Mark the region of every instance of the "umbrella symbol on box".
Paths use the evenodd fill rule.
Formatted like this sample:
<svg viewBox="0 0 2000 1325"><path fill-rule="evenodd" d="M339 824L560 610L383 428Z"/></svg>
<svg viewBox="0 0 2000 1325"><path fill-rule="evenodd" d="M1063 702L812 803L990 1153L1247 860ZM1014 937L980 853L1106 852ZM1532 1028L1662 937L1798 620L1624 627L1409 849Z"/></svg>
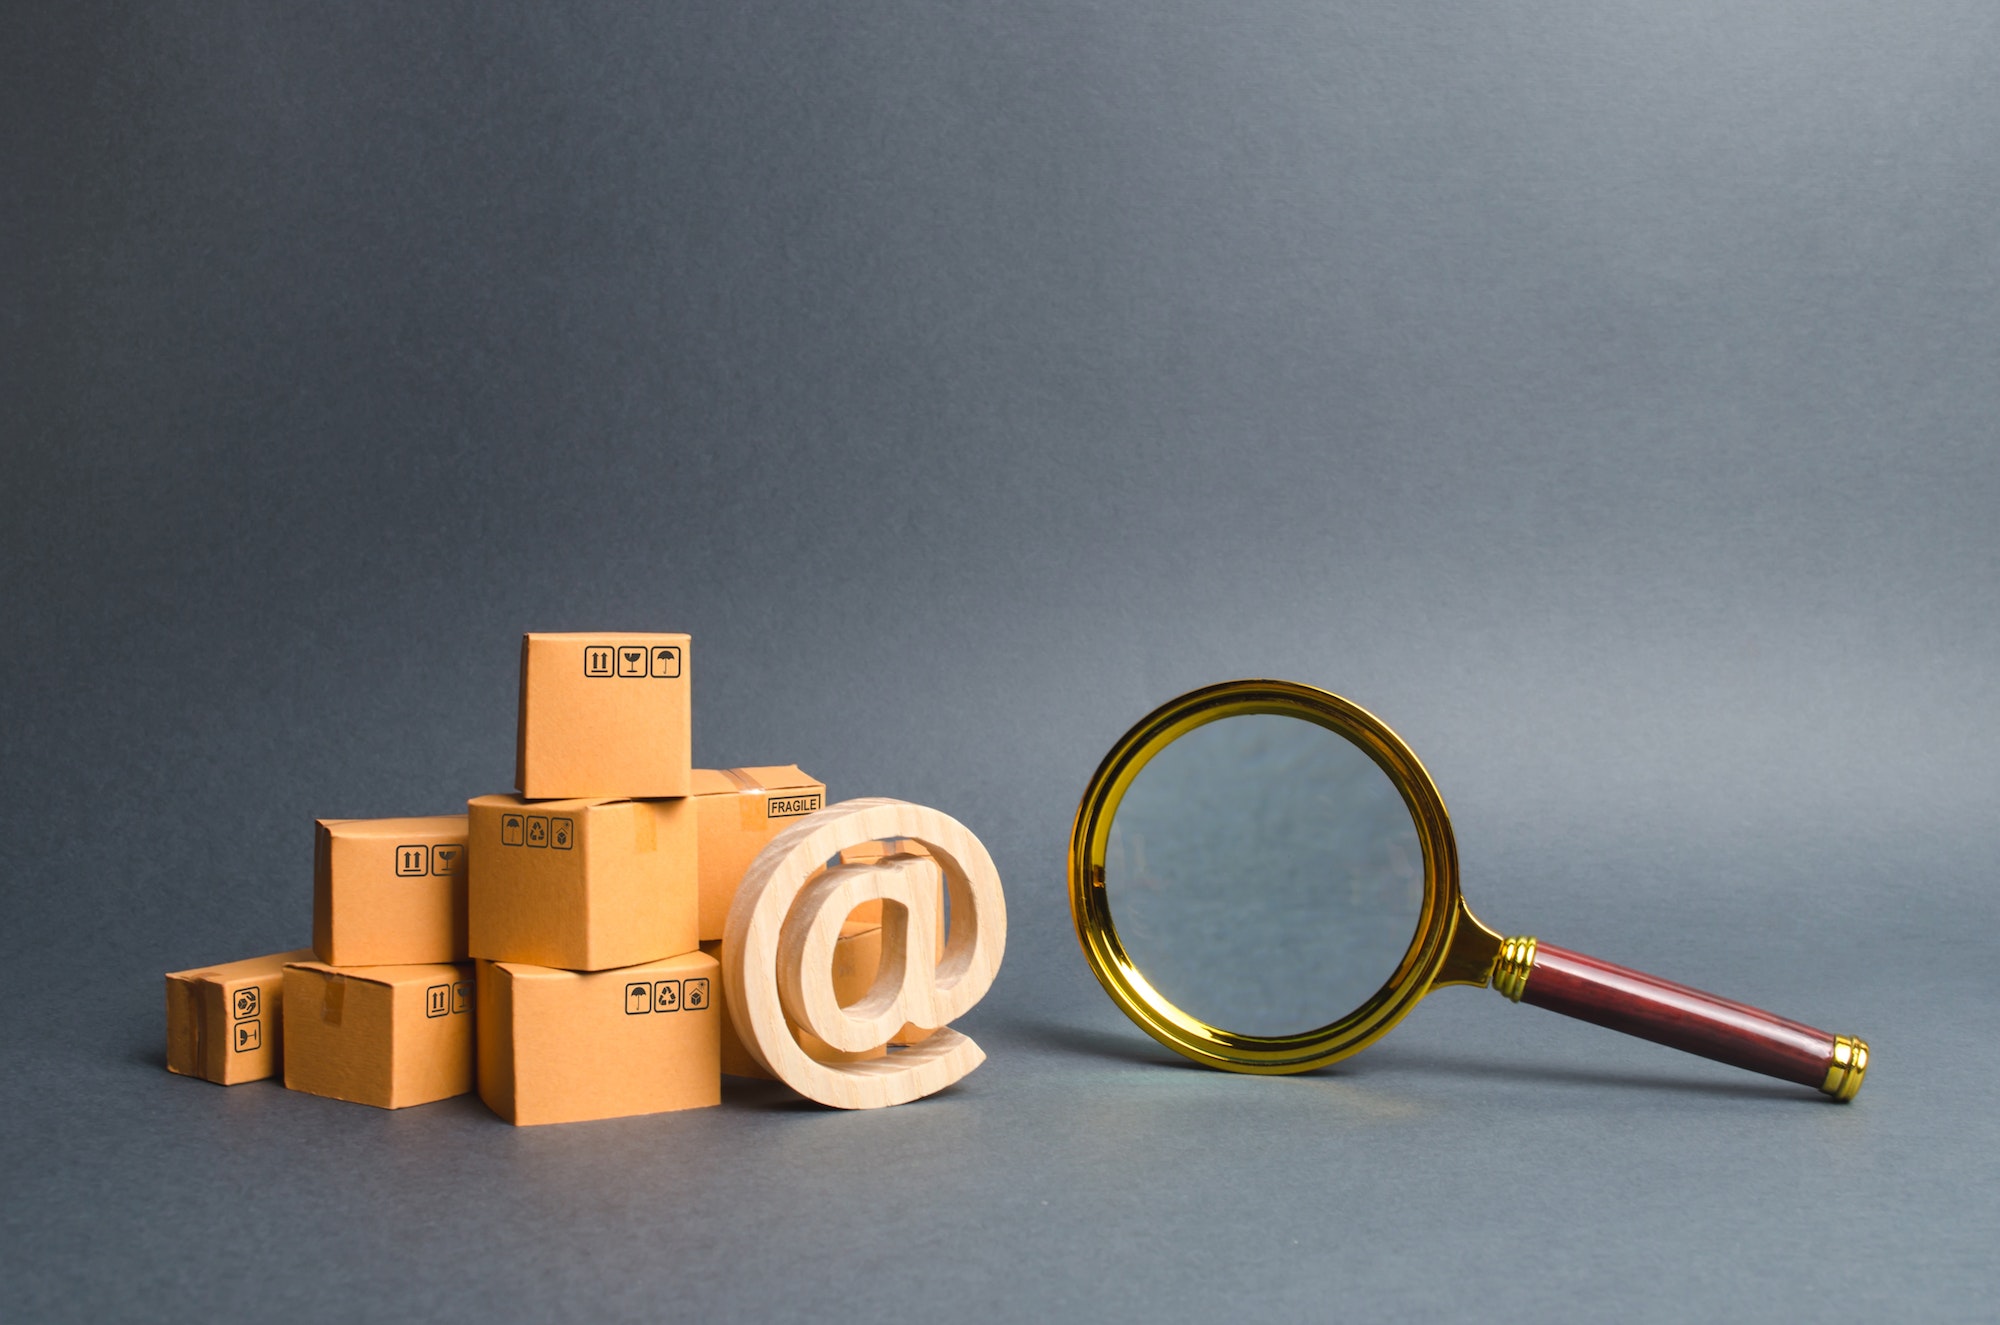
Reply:
<svg viewBox="0 0 2000 1325"><path fill-rule="evenodd" d="M681 674L679 648L663 646L654 648L652 652L652 665L651 676L656 677L674 678Z"/></svg>

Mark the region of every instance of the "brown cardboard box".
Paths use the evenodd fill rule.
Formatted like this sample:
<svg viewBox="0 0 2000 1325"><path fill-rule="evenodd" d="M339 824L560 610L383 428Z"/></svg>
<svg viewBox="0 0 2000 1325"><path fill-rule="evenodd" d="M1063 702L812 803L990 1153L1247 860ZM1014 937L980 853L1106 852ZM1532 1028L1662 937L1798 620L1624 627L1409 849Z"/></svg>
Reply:
<svg viewBox="0 0 2000 1325"><path fill-rule="evenodd" d="M771 1074L752 1058L737 1034L727 1009L722 983L718 978L714 990L719 1023L720 1070L725 1075L769 1079ZM722 953L720 941L703 941L699 950L720 965Z"/></svg>
<svg viewBox="0 0 2000 1325"><path fill-rule="evenodd" d="M750 863L770 839L797 819L825 807L825 786L794 765L715 770L696 769L691 774L692 797L696 806L699 837L699 938L704 941L721 939L730 903Z"/></svg>
<svg viewBox="0 0 2000 1325"><path fill-rule="evenodd" d="M523 641L517 748L517 787L526 798L683 797L689 795L691 766L689 638L686 634L530 634Z"/></svg>
<svg viewBox="0 0 2000 1325"><path fill-rule="evenodd" d="M473 990L470 964L421 964L339 969L318 962L296 962L285 967L285 1086L295 1090L391 1109L413 1106L469 1092L473 1087Z"/></svg>
<svg viewBox="0 0 2000 1325"><path fill-rule="evenodd" d="M586 971L628 966L693 951L697 948L696 818L692 800L575 800L531 803L503 793L469 801L469 952L476 958Z"/></svg>
<svg viewBox="0 0 2000 1325"><path fill-rule="evenodd" d="M299 950L165 975L168 1070L228 1086L277 1075L281 1061L283 970L288 963L311 958L311 950Z"/></svg>
<svg viewBox="0 0 2000 1325"><path fill-rule="evenodd" d="M316 824L313 945L318 959L331 965L358 966L460 961L466 958L466 815L364 820L319 819Z"/></svg>
<svg viewBox="0 0 2000 1325"><path fill-rule="evenodd" d="M708 955L694 952L636 966L586 973L520 963L477 963L478 1076L480 1097L500 1116L519 1126L641 1115L720 1104L719 1019L720 965Z"/></svg>
<svg viewBox="0 0 2000 1325"><path fill-rule="evenodd" d="M881 962L882 932L878 923L850 920L844 923L835 947L833 962L833 983L837 999L844 1008L860 1000L870 990ZM770 1075L745 1048L730 1021L718 980L715 1000L720 1011L721 1071L728 1075L768 1079ZM853 1053L836 1050L787 1019L795 1037L809 1055L822 1062L850 1062L884 1057L885 1047ZM701 951L720 963L720 941L704 942Z"/></svg>

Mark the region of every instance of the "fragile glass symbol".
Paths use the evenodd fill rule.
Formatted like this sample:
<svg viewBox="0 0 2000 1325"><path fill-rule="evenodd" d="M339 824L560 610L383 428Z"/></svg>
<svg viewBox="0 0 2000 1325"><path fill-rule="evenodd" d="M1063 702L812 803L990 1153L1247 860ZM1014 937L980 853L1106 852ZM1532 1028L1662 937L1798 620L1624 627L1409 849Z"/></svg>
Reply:
<svg viewBox="0 0 2000 1325"><path fill-rule="evenodd" d="M584 673L587 677L600 678L616 677L623 678L679 678L682 674L681 652L679 646L631 646L591 645L584 648Z"/></svg>

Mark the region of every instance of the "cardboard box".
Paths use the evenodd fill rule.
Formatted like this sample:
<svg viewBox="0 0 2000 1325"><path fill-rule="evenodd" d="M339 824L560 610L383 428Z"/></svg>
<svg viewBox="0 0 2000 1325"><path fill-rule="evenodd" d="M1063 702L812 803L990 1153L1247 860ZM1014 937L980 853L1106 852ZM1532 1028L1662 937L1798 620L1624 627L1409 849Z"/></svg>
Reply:
<svg viewBox="0 0 2000 1325"><path fill-rule="evenodd" d="M467 955L466 900L466 815L360 820L326 819L316 821L313 945L318 960L336 966L358 966L463 961Z"/></svg>
<svg viewBox="0 0 2000 1325"><path fill-rule="evenodd" d="M722 984L718 978L714 991L719 1021L719 1047L720 1069L724 1075L768 1079L772 1076L748 1053L735 1029L726 1005L726 998ZM722 956L720 940L701 942L700 952L716 961L719 969Z"/></svg>
<svg viewBox="0 0 2000 1325"><path fill-rule="evenodd" d="M575 800L531 803L503 793L469 801L469 952L474 958L587 971L634 965L694 951L698 945L697 832L692 800Z"/></svg>
<svg viewBox="0 0 2000 1325"><path fill-rule="evenodd" d="M284 968L285 1086L295 1090L390 1109L422 1104L469 1092L473 1087L473 974L469 964L414 964L341 969L317 962L294 962Z"/></svg>
<svg viewBox="0 0 2000 1325"><path fill-rule="evenodd" d="M870 989L880 965L882 949L882 927L872 922L850 920L843 924L833 957L833 982L837 1000L844 1007L859 1001ZM771 1076L743 1045L729 1017L718 980L715 1000L720 1011L721 1071L728 1075L767 1079ZM851 1053L834 1049L786 1018L796 1039L809 1056L823 1062L853 1062L884 1057L886 1047ZM704 942L701 952L720 962L720 941Z"/></svg>
<svg viewBox="0 0 2000 1325"><path fill-rule="evenodd" d="M764 845L791 823L826 806L825 786L794 766L767 766L724 770L696 769L691 775L692 797L696 806L699 840L699 939L706 941L721 939L729 907L747 868Z"/></svg>
<svg viewBox="0 0 2000 1325"><path fill-rule="evenodd" d="M720 963L699 951L639 965L589 973L553 969L533 964L481 961L477 966L478 1079L480 1096L499 1116L519 1126L641 1115L720 1104Z"/></svg>
<svg viewBox="0 0 2000 1325"><path fill-rule="evenodd" d="M299 950L165 975L167 1025L167 1066L170 1071L226 1085L269 1078L280 1071L283 1030L281 1014L285 964L311 958L311 950Z"/></svg>
<svg viewBox="0 0 2000 1325"><path fill-rule="evenodd" d="M684 634L530 634L524 636L517 736L517 788L529 799L685 797L690 794L691 763L689 637Z"/></svg>

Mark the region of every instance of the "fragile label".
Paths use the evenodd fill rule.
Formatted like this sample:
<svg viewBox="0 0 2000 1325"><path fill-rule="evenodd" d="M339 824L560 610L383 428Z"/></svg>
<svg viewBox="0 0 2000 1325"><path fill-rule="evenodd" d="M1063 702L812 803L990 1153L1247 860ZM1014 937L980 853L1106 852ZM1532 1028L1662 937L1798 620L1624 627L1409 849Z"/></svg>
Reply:
<svg viewBox="0 0 2000 1325"><path fill-rule="evenodd" d="M574 848L575 828L573 817L517 814L509 812L501 816L501 845L534 849L570 850Z"/></svg>
<svg viewBox="0 0 2000 1325"><path fill-rule="evenodd" d="M709 1006L711 991L709 977L628 982L624 986L624 1010L626 1015L641 1015L676 1012L681 1010L698 1011Z"/></svg>
<svg viewBox="0 0 2000 1325"><path fill-rule="evenodd" d="M411 844L397 846L395 853L395 872L398 877L448 876L458 871L462 864L464 848L462 843L440 843L436 844Z"/></svg>
<svg viewBox="0 0 2000 1325"><path fill-rule="evenodd" d="M471 982L460 982L430 986L426 992L426 1017L433 1018L467 1013L471 1006Z"/></svg>
<svg viewBox="0 0 2000 1325"><path fill-rule="evenodd" d="M679 646L659 645L603 645L587 645L584 649L584 675L589 678L676 679L682 675L683 651Z"/></svg>
<svg viewBox="0 0 2000 1325"><path fill-rule="evenodd" d="M824 808L823 792L816 791L764 794L761 789L754 789L758 794L744 794L739 799L739 826L744 830L766 833L768 821L806 815Z"/></svg>

